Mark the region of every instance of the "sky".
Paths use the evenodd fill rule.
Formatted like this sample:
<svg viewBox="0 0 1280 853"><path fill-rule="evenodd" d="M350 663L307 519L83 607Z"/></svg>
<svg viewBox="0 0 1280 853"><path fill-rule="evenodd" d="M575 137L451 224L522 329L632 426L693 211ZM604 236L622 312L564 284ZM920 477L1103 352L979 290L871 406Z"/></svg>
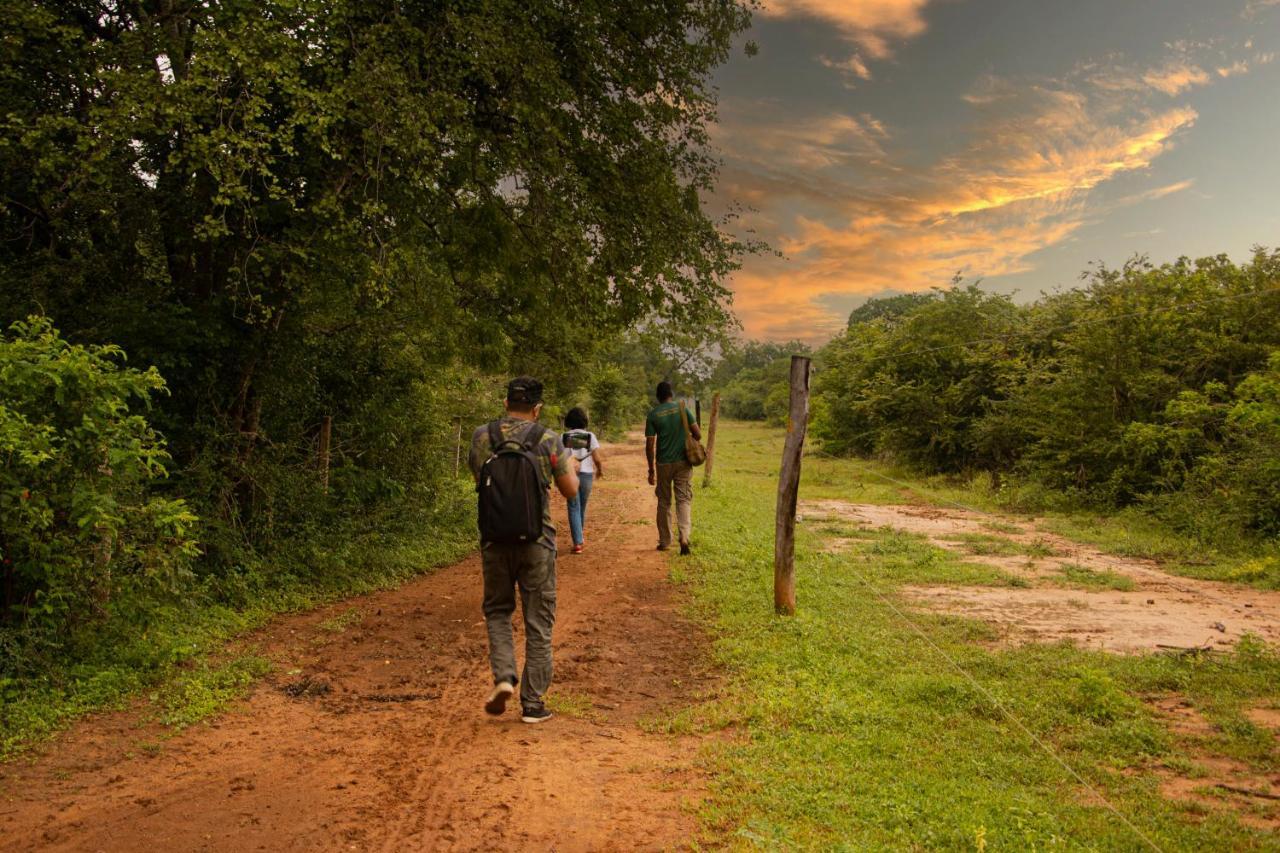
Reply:
<svg viewBox="0 0 1280 853"><path fill-rule="evenodd" d="M743 210L735 229L766 240L776 253L752 256L730 280L735 310L749 338L822 342L844 326L849 311L868 298L948 286L956 274L1022 301L1079 284L1094 263L1118 266L1138 253L1158 262L1223 253L1243 261L1254 245L1280 246L1280 0L766 0L745 38L759 46L755 56L740 48L716 76L721 108L711 135L724 160L714 211Z"/></svg>

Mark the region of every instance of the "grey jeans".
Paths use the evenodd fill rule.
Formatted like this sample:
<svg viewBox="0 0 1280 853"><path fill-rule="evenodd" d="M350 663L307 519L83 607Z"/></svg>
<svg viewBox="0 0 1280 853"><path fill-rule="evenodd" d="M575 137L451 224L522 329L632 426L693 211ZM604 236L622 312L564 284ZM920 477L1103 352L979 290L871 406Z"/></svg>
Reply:
<svg viewBox="0 0 1280 853"><path fill-rule="evenodd" d="M691 531L691 504L693 495L692 480L693 468L686 461L675 463L659 463L656 467L657 525L660 545L665 547L671 545L671 527L670 520L672 505L672 493L674 492L675 511L679 541L683 543L689 543Z"/></svg>
<svg viewBox="0 0 1280 853"><path fill-rule="evenodd" d="M495 683L505 681L517 683L512 617L516 604L516 591L518 587L525 630L525 666L519 682L523 709L540 709L552 679L552 633L556 610L556 553L538 544L512 544L486 543L481 550L484 588L483 609L488 635L490 664Z"/></svg>

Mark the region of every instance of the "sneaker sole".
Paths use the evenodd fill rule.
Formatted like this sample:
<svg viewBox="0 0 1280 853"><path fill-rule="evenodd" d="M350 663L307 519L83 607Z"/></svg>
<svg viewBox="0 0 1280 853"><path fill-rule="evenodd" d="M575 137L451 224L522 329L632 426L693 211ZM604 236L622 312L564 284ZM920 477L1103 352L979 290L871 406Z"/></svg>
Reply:
<svg viewBox="0 0 1280 853"><path fill-rule="evenodd" d="M529 724L538 724L543 723L553 718L554 714L548 714L547 716L539 717L522 716L522 722Z"/></svg>
<svg viewBox="0 0 1280 853"><path fill-rule="evenodd" d="M506 705L508 701L514 694L514 688L508 683L505 682L501 685L496 686L484 706L485 712L491 715L496 716L502 715L505 711Z"/></svg>

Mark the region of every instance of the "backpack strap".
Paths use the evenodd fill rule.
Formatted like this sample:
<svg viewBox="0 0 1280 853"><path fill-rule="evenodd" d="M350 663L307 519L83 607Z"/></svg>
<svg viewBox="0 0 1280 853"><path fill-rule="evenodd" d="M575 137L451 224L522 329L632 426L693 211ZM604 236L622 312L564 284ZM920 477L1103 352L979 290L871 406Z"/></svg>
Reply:
<svg viewBox="0 0 1280 853"><path fill-rule="evenodd" d="M528 452L534 452L542 439L546 432L546 428L535 421L527 433L523 445L524 449Z"/></svg>
<svg viewBox="0 0 1280 853"><path fill-rule="evenodd" d="M547 431L545 427L541 424L534 422L527 432L522 448L533 463L537 478L542 489L550 489L550 484L547 480L541 463L537 458L537 448Z"/></svg>
<svg viewBox="0 0 1280 853"><path fill-rule="evenodd" d="M543 489L551 487L547 481L541 465L537 458L537 447L548 430L542 425L535 422L529 429L523 441L519 442L504 437L501 430L501 421L493 421L488 424L488 433L490 441L490 456L496 456L499 448L504 445L515 445L528 457L534 466L539 483Z"/></svg>

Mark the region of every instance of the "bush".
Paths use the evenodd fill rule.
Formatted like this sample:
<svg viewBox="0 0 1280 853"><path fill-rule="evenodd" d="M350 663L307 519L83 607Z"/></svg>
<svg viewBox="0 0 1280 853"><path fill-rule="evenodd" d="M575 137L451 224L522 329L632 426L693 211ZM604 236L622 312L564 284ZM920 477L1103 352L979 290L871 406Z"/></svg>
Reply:
<svg viewBox="0 0 1280 853"><path fill-rule="evenodd" d="M0 549L3 553L3 620L6 630L46 638L102 616L112 597L126 587L174 588L197 550L190 533L197 520L182 501L153 495L151 486L166 476L164 443L143 417L130 411L131 404L143 404L166 387L155 368L143 371L120 366L125 354L114 346L75 346L62 339L47 319L36 317L11 325L8 336L0 339L0 500Z"/></svg>
<svg viewBox="0 0 1280 853"><path fill-rule="evenodd" d="M628 387L621 370L615 366L603 366L592 374L587 389L591 399L590 411L593 425L597 432L606 435L615 435L625 428L632 420L638 417L638 412L628 394Z"/></svg>
<svg viewBox="0 0 1280 853"><path fill-rule="evenodd" d="M1185 476L1185 487L1178 492L1158 497L1155 504L1166 519L1182 530L1203 530L1228 540L1241 530L1265 537L1280 538L1280 351L1272 354L1267 369L1250 374L1235 389L1232 402L1216 404L1202 398L1199 405L1210 413L1205 419L1210 435L1197 434L1198 444L1205 449Z"/></svg>
<svg viewBox="0 0 1280 853"><path fill-rule="evenodd" d="M815 434L831 452L885 453L934 472L953 472L1000 464L1006 454L1001 442L978 431L977 426L989 414L993 402L1007 398L1024 366L1001 339L1015 329L1022 313L1007 297L988 294L971 285L912 301L906 313L874 314L874 319L855 326L829 344L823 353L826 368L816 382L817 393L826 399L825 416L814 424Z"/></svg>
<svg viewBox="0 0 1280 853"><path fill-rule="evenodd" d="M1223 255L1156 266L1139 257L1117 270L1097 268L1086 286L1021 306L972 286L858 309L848 329L820 352L824 367L815 384L814 434L829 452L884 455L934 473L993 472L996 480L1019 484L1021 503L1154 508L1178 529L1225 545L1244 536L1280 537L1280 326L1280 253L1257 249L1249 263L1235 264Z"/></svg>

